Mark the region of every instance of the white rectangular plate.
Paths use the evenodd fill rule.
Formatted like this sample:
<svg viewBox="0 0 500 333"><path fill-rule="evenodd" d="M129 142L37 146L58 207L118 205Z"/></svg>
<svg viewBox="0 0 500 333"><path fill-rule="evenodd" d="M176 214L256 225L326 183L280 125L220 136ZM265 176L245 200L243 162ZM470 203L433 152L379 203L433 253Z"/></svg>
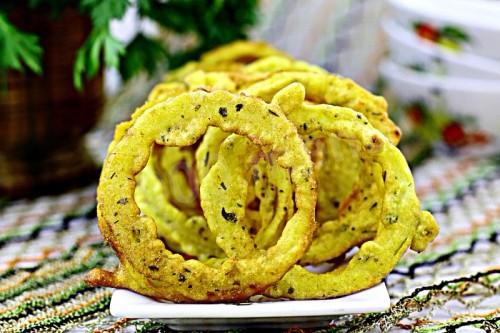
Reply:
<svg viewBox="0 0 500 333"><path fill-rule="evenodd" d="M280 328L300 325L302 327L324 326L339 315L363 313L384 311L391 305L386 285L382 283L374 287L351 295L338 298L322 300L301 300L277 301L231 304L220 303L214 304L179 304L167 302L160 302L127 290L116 290L113 294L110 306L110 311L113 316L132 318L151 318L164 320L172 329L183 330L192 330L196 329L213 330L230 329L240 327L252 327L256 328L265 327Z"/></svg>

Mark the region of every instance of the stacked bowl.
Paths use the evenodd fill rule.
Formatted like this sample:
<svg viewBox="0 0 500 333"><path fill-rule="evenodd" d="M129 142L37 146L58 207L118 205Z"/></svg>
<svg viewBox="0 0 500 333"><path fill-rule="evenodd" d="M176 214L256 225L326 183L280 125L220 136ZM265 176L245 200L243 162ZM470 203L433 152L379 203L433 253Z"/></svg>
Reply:
<svg viewBox="0 0 500 333"><path fill-rule="evenodd" d="M473 132L473 140L483 141L499 136L500 130L500 1L484 0L388 0L391 15L383 21L382 25L388 41L390 57L381 63L380 68L384 93L392 100L396 101L408 111L410 122L421 122L425 115L432 117L431 125L441 130L441 139L451 145L460 145L472 140L466 134ZM448 130L447 121L455 127L450 133L442 132Z"/></svg>

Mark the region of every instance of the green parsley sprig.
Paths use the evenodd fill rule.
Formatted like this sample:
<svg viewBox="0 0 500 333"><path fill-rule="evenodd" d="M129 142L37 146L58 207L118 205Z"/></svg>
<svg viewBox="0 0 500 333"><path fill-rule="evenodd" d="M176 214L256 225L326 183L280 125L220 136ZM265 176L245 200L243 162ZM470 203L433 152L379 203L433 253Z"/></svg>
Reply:
<svg viewBox="0 0 500 333"><path fill-rule="evenodd" d="M258 0L123 0L4 0L0 5L0 72L11 70L23 71L27 68L37 74L42 74L41 58L43 53L38 35L18 30L8 19L8 12L19 6L30 8L36 8L42 5L52 10L52 14L55 18L67 7L72 7L92 20L92 31L77 52L74 64L73 79L75 87L82 90L84 80L94 77L102 67L117 68L125 81L143 71L153 74L160 66L175 68L190 60L198 58L201 53L216 46L238 39L245 38L247 29L256 22ZM110 30L110 22L115 19L121 19L129 8L134 6L137 8L140 18L147 18L158 23L162 27L181 35L186 34L195 35L197 43L193 48L180 52L171 52L163 42L140 33L127 45L112 36Z"/></svg>

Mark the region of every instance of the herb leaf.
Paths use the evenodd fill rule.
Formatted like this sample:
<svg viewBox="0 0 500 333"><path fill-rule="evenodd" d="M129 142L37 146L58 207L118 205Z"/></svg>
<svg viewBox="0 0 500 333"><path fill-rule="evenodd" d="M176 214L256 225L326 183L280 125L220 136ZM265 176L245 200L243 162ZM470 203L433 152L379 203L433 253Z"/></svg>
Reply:
<svg viewBox="0 0 500 333"><path fill-rule="evenodd" d="M39 43L39 37L33 34L25 33L16 29L8 20L5 14L0 12L0 70L15 69L13 70L23 71L24 65L37 74L42 74L41 60L42 50Z"/></svg>
<svg viewBox="0 0 500 333"><path fill-rule="evenodd" d="M204 52L217 46L239 39L246 38L248 28L257 22L257 0L171 0L167 1L155 0L141 0L139 7L139 15L155 20L163 27L181 34L188 33L194 34L198 42L195 47L187 51L174 53L169 55L169 68L175 68L190 60L196 59Z"/></svg>
<svg viewBox="0 0 500 333"><path fill-rule="evenodd" d="M112 19L117 19L122 18L130 4L131 4L129 0L81 0L81 9L85 12L89 13L95 27L100 27L107 26Z"/></svg>
<svg viewBox="0 0 500 333"><path fill-rule="evenodd" d="M101 65L100 63L101 55L104 54L104 66L117 68L119 64L119 56L125 52L125 48L123 44L112 36L107 27L101 27L93 30L81 48L78 50L73 71L73 81L76 88L81 90L83 86L82 81L82 76L85 72L87 78L89 79L96 75Z"/></svg>
<svg viewBox="0 0 500 333"><path fill-rule="evenodd" d="M144 70L150 75L156 72L157 68L166 62L167 56L167 52L163 46L159 42L147 37L142 34L138 34L126 48L126 52L120 56L120 73L124 80L128 80L135 75Z"/></svg>
<svg viewBox="0 0 500 333"><path fill-rule="evenodd" d="M246 30L257 21L257 0L93 0L27 0L26 4L29 8L46 7L51 9L54 17L68 7L72 7L92 20L92 31L77 52L73 70L73 79L75 87L81 91L83 84L83 75L88 79L96 75L102 66L118 68L123 78L128 79L145 69L151 75L166 63L171 70L190 60L196 59L204 52L216 46L246 37ZM18 1L0 1L0 70L11 69L22 71L26 67L39 74L42 70L41 65L42 51L38 36L17 30L8 20L6 12L13 9ZM142 19L150 19L157 22L165 29L181 34L189 34L195 36L196 44L190 49L178 52L171 52L165 45L142 34L137 35L127 47L110 35L109 26L112 20L122 18L130 7L135 7Z"/></svg>

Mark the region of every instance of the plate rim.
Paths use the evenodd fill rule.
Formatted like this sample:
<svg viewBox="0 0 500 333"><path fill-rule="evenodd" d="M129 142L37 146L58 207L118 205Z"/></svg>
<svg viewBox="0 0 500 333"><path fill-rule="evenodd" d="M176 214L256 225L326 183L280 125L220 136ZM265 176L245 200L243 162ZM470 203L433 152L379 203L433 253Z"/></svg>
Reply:
<svg viewBox="0 0 500 333"><path fill-rule="evenodd" d="M333 316L358 313L379 312L387 310L390 306L390 299L386 285L382 282L374 287L346 296L328 299L300 300L289 300L265 302L231 303L162 303L151 298L123 289L115 289L110 302L110 314L115 317L167 319L230 319L272 318ZM360 301L359 297L364 293L369 295L365 301L372 302L368 305L361 305L359 310L355 310L355 303ZM137 297L137 299L143 298L144 303L140 304L129 302L125 308L122 301L130 296ZM293 311L285 311L280 307L274 306L282 302L297 305L289 308ZM136 312L124 310L133 308L141 306L141 311ZM150 315L146 316L137 315L138 312L146 313L149 309ZM334 304L344 301L344 305L339 306ZM371 298L376 294L376 299Z"/></svg>

